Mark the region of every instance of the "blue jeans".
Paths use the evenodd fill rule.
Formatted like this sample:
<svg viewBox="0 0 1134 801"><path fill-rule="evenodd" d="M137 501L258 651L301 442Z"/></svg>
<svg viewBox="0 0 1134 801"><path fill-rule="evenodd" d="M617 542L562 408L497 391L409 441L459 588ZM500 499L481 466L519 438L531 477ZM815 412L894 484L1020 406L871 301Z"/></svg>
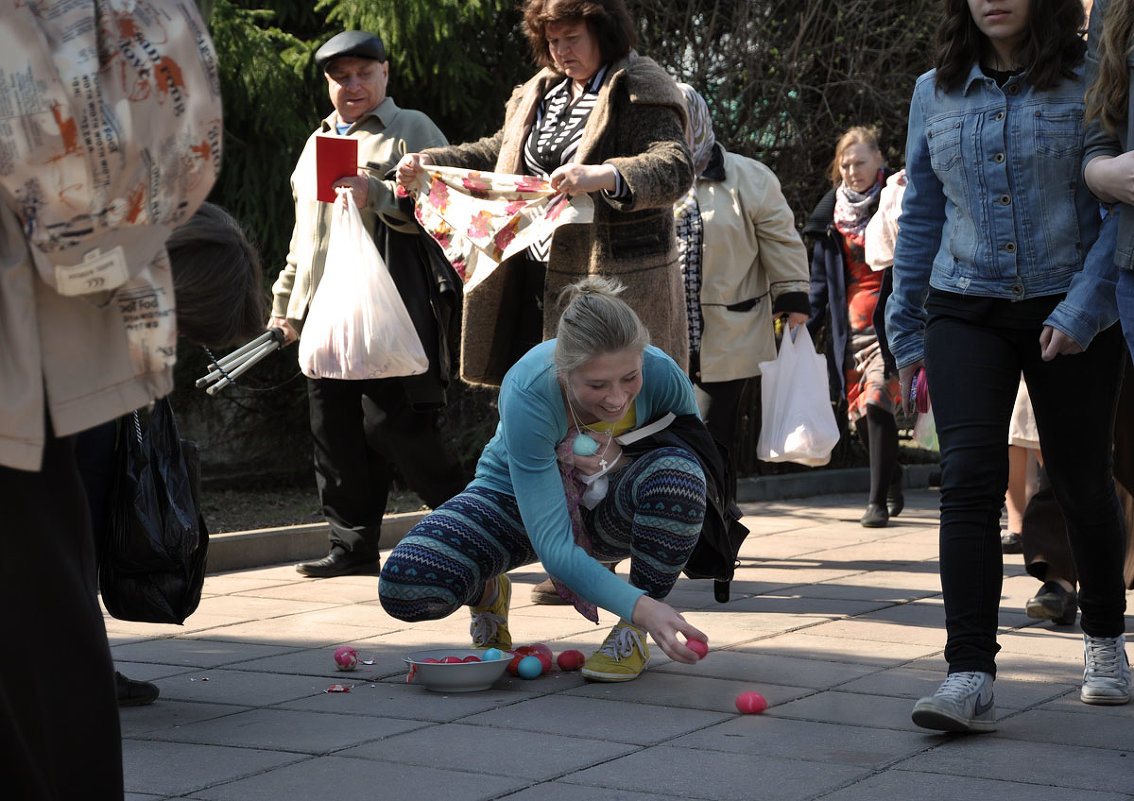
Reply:
<svg viewBox="0 0 1134 801"><path fill-rule="evenodd" d="M1081 628L1090 635L1114 637L1124 632L1125 598L1122 571L1124 555L1123 523L1112 477L1113 424L1122 369L1122 337L1116 325L1099 334L1085 353L1042 361L1038 341L1041 327L1018 329L997 327L995 319L977 322L937 314L928 320L925 339L927 372L941 451L940 568L948 637L945 653L950 673L977 670L995 674L996 634L1003 573L999 520L1006 488L1008 427L1021 370L1030 393L1048 475L1065 518L1071 547L1080 577Z"/></svg>

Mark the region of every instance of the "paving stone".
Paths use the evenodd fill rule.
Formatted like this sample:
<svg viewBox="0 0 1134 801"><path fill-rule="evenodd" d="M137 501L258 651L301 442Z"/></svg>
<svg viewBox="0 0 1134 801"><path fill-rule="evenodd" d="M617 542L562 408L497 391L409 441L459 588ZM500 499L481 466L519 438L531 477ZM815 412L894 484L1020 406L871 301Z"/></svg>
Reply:
<svg viewBox="0 0 1134 801"><path fill-rule="evenodd" d="M709 656L696 665L687 665L671 662L658 668L659 672L674 673L689 677L708 677L729 679L748 682L759 688L767 684L803 687L813 689L826 689L847 684L863 676L873 674L880 670L876 667L785 656L760 652L759 643L750 649L711 650Z"/></svg>
<svg viewBox="0 0 1134 801"><path fill-rule="evenodd" d="M306 758L299 755L255 749L129 739L123 741L123 765L126 789L131 792L170 796L198 793L210 786L243 777L254 776L268 770Z"/></svg>
<svg viewBox="0 0 1134 801"><path fill-rule="evenodd" d="M390 761L406 765L417 765L458 771L481 772L489 770L503 776L512 776L535 780L545 780L581 770L637 750L638 746L609 742L591 737L584 731L573 737L512 729L461 724L442 724L399 735L340 752L338 756ZM497 755L488 761L485 755Z"/></svg>
<svg viewBox="0 0 1134 801"><path fill-rule="evenodd" d="M176 730L180 727L200 721L231 716L253 708L230 705L180 701L167 698L160 698L154 704L140 707L124 707L119 710L120 720L123 737L141 739L165 738L167 732Z"/></svg>
<svg viewBox="0 0 1134 801"><path fill-rule="evenodd" d="M729 718L735 715L708 711L672 708L624 701L619 693L620 685L614 683L603 698L577 697L561 694L534 699L470 716L464 722L471 724L575 736L585 732L587 736L608 741L643 745L654 744Z"/></svg>
<svg viewBox="0 0 1134 801"><path fill-rule="evenodd" d="M335 756L324 756L310 759L246 778L215 785L196 794L205 801L273 801L309 799L346 798L389 799L399 801L485 801L499 798L528 784L524 780L496 775L490 772L465 773L391 762L351 759Z"/></svg>
<svg viewBox="0 0 1134 801"><path fill-rule="evenodd" d="M1017 741L1013 739L1020 731L1021 716L995 733L980 737L958 738L944 747L911 757L900 765L901 769L964 777L993 779L1078 790L1125 793L1134 791L1134 748L1124 752L1077 747L1064 742L1053 744ZM1130 741L1129 725L1123 727L1125 740Z"/></svg>
<svg viewBox="0 0 1134 801"><path fill-rule="evenodd" d="M182 725L165 736L174 741L312 754L327 754L374 741L383 740L405 732L432 725L427 723L371 716L303 712L283 709L251 709L224 717Z"/></svg>
<svg viewBox="0 0 1134 801"><path fill-rule="evenodd" d="M113 659L131 662L155 662L168 665L179 665L200 669L207 669L264 656L291 652L295 650L294 646L269 643L223 641L183 636L127 643L122 645L111 644Z"/></svg>
<svg viewBox="0 0 1134 801"><path fill-rule="evenodd" d="M180 675L156 681L164 699L249 706L271 705L321 694L331 684L339 680L328 681L314 676L298 676L230 670L215 668Z"/></svg>
<svg viewBox="0 0 1134 801"><path fill-rule="evenodd" d="M669 792L684 798L718 801L789 801L813 798L825 791L837 788L859 777L868 775L869 771L859 767L761 755L757 761L747 754L658 746L573 774L569 782L596 787L635 790L659 784L666 787Z"/></svg>
<svg viewBox="0 0 1134 801"><path fill-rule="evenodd" d="M822 797L822 801L879 801L884 798L905 801L957 801L961 799L994 799L1000 801L1129 801L1129 795L1078 790L1071 795L1066 787L1048 787L1032 782L1023 783L901 770L891 770L870 777Z"/></svg>
<svg viewBox="0 0 1134 801"><path fill-rule="evenodd" d="M782 717L853 726L862 726L921 731L912 722L910 716L912 705L905 699L828 690L771 709L767 714Z"/></svg>
<svg viewBox="0 0 1134 801"><path fill-rule="evenodd" d="M733 719L675 739L670 744L678 747L731 752L750 755L754 759L762 760L767 757L800 758L819 762L853 765L879 770L926 749L922 737L908 732L860 726L851 726L785 719L764 714L738 716Z"/></svg>
<svg viewBox="0 0 1134 801"><path fill-rule="evenodd" d="M701 676L691 681L689 674L678 675L650 670L637 680L618 686L619 701L659 705L671 708L698 709L736 715L735 699L740 693L759 689L772 707L815 692L807 688L754 683L750 681L719 679ZM576 696L605 699L610 697L609 687L599 683L586 683L568 693Z"/></svg>

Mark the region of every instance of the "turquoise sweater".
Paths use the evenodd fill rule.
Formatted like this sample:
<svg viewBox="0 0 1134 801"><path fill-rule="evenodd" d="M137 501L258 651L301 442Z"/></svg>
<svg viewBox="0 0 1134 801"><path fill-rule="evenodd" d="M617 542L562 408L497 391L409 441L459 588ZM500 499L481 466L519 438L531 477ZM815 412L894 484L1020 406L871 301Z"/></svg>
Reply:
<svg viewBox="0 0 1134 801"><path fill-rule="evenodd" d="M505 375L498 400L500 421L493 439L486 445L477 466L474 484L514 496L533 548L549 574L566 583L581 597L629 621L635 604L643 592L610 572L575 544L555 449L566 436L570 424L559 389L553 357L555 340L549 340L528 351ZM649 345L643 355L643 385L635 406L637 425L642 425L670 411L678 415L698 413L692 384L673 360L660 350Z"/></svg>

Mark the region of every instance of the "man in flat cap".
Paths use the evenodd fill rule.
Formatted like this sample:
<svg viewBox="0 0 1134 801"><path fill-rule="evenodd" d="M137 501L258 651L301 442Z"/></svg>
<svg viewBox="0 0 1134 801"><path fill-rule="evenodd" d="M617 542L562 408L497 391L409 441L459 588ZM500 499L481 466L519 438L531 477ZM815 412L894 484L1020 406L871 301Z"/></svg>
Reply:
<svg viewBox="0 0 1134 801"><path fill-rule="evenodd" d="M466 476L440 432L438 411L444 404L449 371L448 318L459 303L460 283L430 239L420 233L412 218L412 206L394 196L394 181L385 177L405 153L446 144L445 136L423 112L399 108L386 93L389 69L384 43L376 34L348 30L331 38L315 52L316 65L323 71L334 110L308 140L291 178L296 217L288 258L273 287L273 303L269 327L282 330L289 344L297 339L324 271L333 204L316 200L316 135L333 133L358 139L358 170L333 182L336 187L349 187L368 231L372 234L408 309L431 365L425 374L411 377L358 380L308 378L308 398L317 485L324 514L330 528L330 553L323 558L296 566L305 576L328 577L357 573L378 574L379 533L395 464L408 485L430 506L436 506L464 488Z"/></svg>

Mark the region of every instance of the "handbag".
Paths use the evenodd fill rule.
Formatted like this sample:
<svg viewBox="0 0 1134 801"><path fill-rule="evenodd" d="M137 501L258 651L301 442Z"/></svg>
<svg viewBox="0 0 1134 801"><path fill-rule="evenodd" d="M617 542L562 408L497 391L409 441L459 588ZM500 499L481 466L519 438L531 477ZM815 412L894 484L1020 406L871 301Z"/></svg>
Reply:
<svg viewBox="0 0 1134 801"><path fill-rule="evenodd" d="M828 463L833 449L840 437L838 426L828 396L826 357L816 351L806 326L801 325L784 334L776 360L760 362L761 373L762 425L757 447L757 458L771 462L792 462L810 466L820 466Z"/></svg>
<svg viewBox="0 0 1134 801"><path fill-rule="evenodd" d="M409 314L396 286L364 224L349 191L340 189L333 208L325 268L302 329L298 357L301 371L309 377L354 380L416 375L428 370L428 360Z"/></svg>
<svg viewBox="0 0 1134 801"><path fill-rule="evenodd" d="M113 617L124 620L181 624L198 606L202 592L208 549L208 532L199 510L199 465L195 443L180 438L169 398L158 399L144 426L138 410L121 418L107 541L100 556L99 585L104 605Z"/></svg>

